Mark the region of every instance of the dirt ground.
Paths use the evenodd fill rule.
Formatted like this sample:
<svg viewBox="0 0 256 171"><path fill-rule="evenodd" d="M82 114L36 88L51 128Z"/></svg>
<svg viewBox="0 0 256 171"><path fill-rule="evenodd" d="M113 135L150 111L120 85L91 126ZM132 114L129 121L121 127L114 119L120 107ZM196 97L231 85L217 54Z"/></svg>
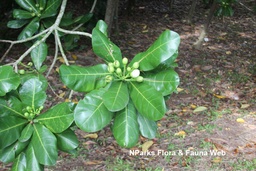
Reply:
<svg viewBox="0 0 256 171"><path fill-rule="evenodd" d="M154 144L148 148L148 153L133 155L132 151L141 152L143 144L149 140L142 137L136 146L131 149L120 148L115 141L110 130L110 126L94 134L97 138L88 133L76 130L80 143L77 155L72 155L61 152L56 166L46 168L47 171L57 171L126 170L168 171L193 170L205 171L216 170L256 170L256 51L256 15L249 12L241 5L236 5L234 17L214 18L207 36L200 50L194 49L192 45L197 39L206 17L207 11L204 7L199 5L193 18L193 24L189 25L184 22L189 9L189 1L175 1L174 9L171 13L166 2L154 0L149 2L139 1L133 9L133 13L128 16L124 14L121 5L118 31L113 34L111 39L120 47L124 56L131 58L138 53L144 51L166 28L180 33L181 41L178 60L179 65L176 69L180 76L181 81L178 92L173 94L167 102L169 110L163 119L158 122L158 133L156 138L152 140ZM75 61L80 64L90 65L94 63L94 56L91 51L74 51L69 54L74 54L79 58ZM193 111L196 109L203 109L198 112ZM53 74L50 78L55 79ZM54 85L58 87L63 85Z"/></svg>

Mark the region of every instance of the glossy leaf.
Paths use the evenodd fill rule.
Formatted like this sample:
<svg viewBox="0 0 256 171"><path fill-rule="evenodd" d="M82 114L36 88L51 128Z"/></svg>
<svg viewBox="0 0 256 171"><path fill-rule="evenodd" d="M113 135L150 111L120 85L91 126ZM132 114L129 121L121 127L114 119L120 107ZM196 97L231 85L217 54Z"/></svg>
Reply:
<svg viewBox="0 0 256 171"><path fill-rule="evenodd" d="M20 79L18 75L14 72L12 67L10 66L0 66L0 96L4 96L4 95L12 90L18 89L16 88L18 87L20 83Z"/></svg>
<svg viewBox="0 0 256 171"><path fill-rule="evenodd" d="M145 83L155 88L157 91L161 92L163 96L169 95L171 93L176 90L179 84L179 77L177 73L172 69L167 69L169 70L165 70L155 73L145 74L144 81L143 83Z"/></svg>
<svg viewBox="0 0 256 171"><path fill-rule="evenodd" d="M113 113L108 110L105 106L103 102L102 96L105 92L107 90L100 89L99 90L95 90L87 94L85 98L82 100L80 100L75 109L74 113L75 121L77 126L84 131L89 132L95 132L100 130L110 123L111 120L113 116Z"/></svg>
<svg viewBox="0 0 256 171"><path fill-rule="evenodd" d="M72 112L68 103L61 103L53 107L44 113L39 115L36 119L47 127L50 131L54 133L58 133L62 132L68 128L72 123L74 119L73 113Z"/></svg>
<svg viewBox="0 0 256 171"><path fill-rule="evenodd" d="M136 83L130 82L131 86L130 95L133 102L136 108L139 112L142 115L147 118L155 121L160 120L164 115L166 111L166 107L164 99L160 92L159 92L153 88L153 87L146 84L140 83Z"/></svg>
<svg viewBox="0 0 256 171"><path fill-rule="evenodd" d="M0 117L8 116L12 115L21 116L19 117L24 117L23 113L21 113L22 103L15 97L11 96L8 101L7 101L2 98L0 98Z"/></svg>
<svg viewBox="0 0 256 171"><path fill-rule="evenodd" d="M169 30L165 30L154 43L144 52L137 54L133 59L130 64L131 65L135 62L139 62L140 66L140 70L145 71L153 70L155 68L160 64L168 59L176 53L180 42L180 38L178 34L175 32Z"/></svg>
<svg viewBox="0 0 256 171"><path fill-rule="evenodd" d="M0 161L4 162L5 163L13 162L15 160L15 156L19 155L27 146L29 142L22 142L16 141L15 143L5 148L0 151Z"/></svg>
<svg viewBox="0 0 256 171"><path fill-rule="evenodd" d="M118 46L117 46L112 42L109 39L105 34L106 33L102 33L100 29L94 28L92 32L92 44L93 50L96 55L100 57L107 62L113 62L116 60L118 60L121 64L122 60L122 56L121 51Z"/></svg>
<svg viewBox="0 0 256 171"><path fill-rule="evenodd" d="M24 20L18 19L20 20L12 20L7 23L7 27L10 28L17 29L23 27L25 25L30 21L28 20Z"/></svg>
<svg viewBox="0 0 256 171"><path fill-rule="evenodd" d="M62 150L63 151L68 152L72 150L73 150L78 147L79 143L75 133L70 129L68 129L63 132L58 134L56 134L57 142L58 149Z"/></svg>
<svg viewBox="0 0 256 171"><path fill-rule="evenodd" d="M31 142L34 150L35 155L39 163L45 165L54 165L56 162L58 155L57 146L57 142L56 138L52 132L41 124L34 124L34 131Z"/></svg>
<svg viewBox="0 0 256 171"><path fill-rule="evenodd" d="M26 11L24 10L18 9L14 9L13 12L13 17L16 19L29 19L34 17L31 12Z"/></svg>
<svg viewBox="0 0 256 171"><path fill-rule="evenodd" d="M5 116L7 117L0 117L0 149L2 149L10 145L16 141L20 136L21 131L27 122L27 120L21 119L17 117L9 116Z"/></svg>
<svg viewBox="0 0 256 171"><path fill-rule="evenodd" d="M48 82L47 80L42 74L38 73L28 73L20 76L21 78L21 84L23 84L30 79L35 78L39 80L40 80L41 84L42 83L41 87L43 91L47 91L46 90L48 86Z"/></svg>
<svg viewBox="0 0 256 171"><path fill-rule="evenodd" d="M54 16L58 13L58 9L61 4L62 0L48 0L47 3L47 4L44 11L43 12L41 16L42 19L45 18Z"/></svg>
<svg viewBox="0 0 256 171"><path fill-rule="evenodd" d="M22 31L19 35L18 38L18 40L22 40L33 36L37 31L39 27L39 18L34 18Z"/></svg>
<svg viewBox="0 0 256 171"><path fill-rule="evenodd" d="M34 64L34 65L37 70L40 70L41 67L43 62L44 62L47 56L48 51L48 47L46 43L44 42L41 43L35 48L31 51L31 58Z"/></svg>
<svg viewBox="0 0 256 171"><path fill-rule="evenodd" d="M116 81L112 83L108 90L104 93L102 99L103 97L103 102L105 106L106 106L109 111L114 112L119 111L125 108L129 101L129 94L127 86L128 85L124 82L120 81Z"/></svg>
<svg viewBox="0 0 256 171"><path fill-rule="evenodd" d="M96 28L101 32L107 37L108 30L108 26L103 20L99 20L96 25L95 28Z"/></svg>
<svg viewBox="0 0 256 171"><path fill-rule="evenodd" d="M139 128L137 120L136 110L132 103L129 103L125 109L116 113L116 115L114 119L113 128L113 134L117 142L121 147L125 147L129 148L134 146L138 141L139 137Z"/></svg>
<svg viewBox="0 0 256 171"><path fill-rule="evenodd" d="M81 16L78 17L74 19L74 22L78 24L86 23L92 18L93 14L94 13L88 13L88 14Z"/></svg>
<svg viewBox="0 0 256 171"><path fill-rule="evenodd" d="M40 164L39 163L38 159L36 157L35 151L32 145L29 145L27 150L26 151L26 169L29 171L42 171L44 170L44 166Z"/></svg>
<svg viewBox="0 0 256 171"><path fill-rule="evenodd" d="M157 125L155 121L148 119L140 114L138 112L138 116L137 120L139 125L139 128L141 135L147 138L151 139L155 138L157 130Z"/></svg>
<svg viewBox="0 0 256 171"><path fill-rule="evenodd" d="M20 143L21 142L25 142L29 140L33 134L34 130L34 126L33 128L32 124L29 124L22 130L21 135L19 138Z"/></svg>
<svg viewBox="0 0 256 171"><path fill-rule="evenodd" d="M14 162L12 166L12 171L26 171L26 158L25 153L22 152L19 156L18 154L18 156Z"/></svg>
<svg viewBox="0 0 256 171"><path fill-rule="evenodd" d="M39 7L45 9L47 1L48 0L39 0Z"/></svg>
<svg viewBox="0 0 256 171"><path fill-rule="evenodd" d="M30 11L34 11L34 12L38 10L36 9L34 0L15 0L18 5L24 9Z"/></svg>
<svg viewBox="0 0 256 171"><path fill-rule="evenodd" d="M60 74L62 82L69 88L76 91L85 92L89 92L95 89L105 86L106 82L105 81L105 76L110 74L107 70L107 66L104 64L100 64L98 65L89 67L71 66L62 65L60 68Z"/></svg>
<svg viewBox="0 0 256 171"><path fill-rule="evenodd" d="M36 78L31 78L24 83L20 89L19 94L20 92L20 98L21 100L24 104L33 108L36 109L43 105L46 99L46 94L44 90L43 92L42 86L42 82L40 81Z"/></svg>

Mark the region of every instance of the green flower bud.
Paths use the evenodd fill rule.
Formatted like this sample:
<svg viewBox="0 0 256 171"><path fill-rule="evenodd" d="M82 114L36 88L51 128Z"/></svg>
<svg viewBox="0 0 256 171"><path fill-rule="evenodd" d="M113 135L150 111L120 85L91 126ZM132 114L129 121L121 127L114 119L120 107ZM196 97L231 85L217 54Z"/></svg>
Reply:
<svg viewBox="0 0 256 171"><path fill-rule="evenodd" d="M45 9L42 7L40 7L39 10L42 11Z"/></svg>
<svg viewBox="0 0 256 171"><path fill-rule="evenodd" d="M142 76L138 76L136 79L137 82L143 82L144 78Z"/></svg>
<svg viewBox="0 0 256 171"><path fill-rule="evenodd" d="M131 67L127 67L127 71L130 72L131 71Z"/></svg>
<svg viewBox="0 0 256 171"><path fill-rule="evenodd" d="M25 74L25 70L23 69L22 69L18 71L20 75L21 73L21 75Z"/></svg>
<svg viewBox="0 0 256 171"><path fill-rule="evenodd" d="M139 62L135 62L135 64L134 62L132 67L135 69L139 68Z"/></svg>
<svg viewBox="0 0 256 171"><path fill-rule="evenodd" d="M140 71L138 69L134 69L131 73L132 74L130 74L132 78L136 78L140 75Z"/></svg>
<svg viewBox="0 0 256 171"><path fill-rule="evenodd" d="M105 81L108 83L112 81L113 79L114 78L110 75L108 75L105 77Z"/></svg>
<svg viewBox="0 0 256 171"><path fill-rule="evenodd" d="M41 17L41 14L39 13L38 12L37 17Z"/></svg>
<svg viewBox="0 0 256 171"><path fill-rule="evenodd" d="M33 66L33 64L34 63L30 62L26 65L31 66Z"/></svg>
<svg viewBox="0 0 256 171"><path fill-rule="evenodd" d="M27 112L25 112L24 115L25 117L29 117L29 113Z"/></svg>
<svg viewBox="0 0 256 171"><path fill-rule="evenodd" d="M109 68L110 66L114 67L114 63L108 63Z"/></svg>
<svg viewBox="0 0 256 171"><path fill-rule="evenodd" d="M34 17L36 14L35 13L31 13L32 16Z"/></svg>
<svg viewBox="0 0 256 171"><path fill-rule="evenodd" d="M127 65L128 61L128 57L127 59L126 57L122 59L122 63L125 65Z"/></svg>
<svg viewBox="0 0 256 171"><path fill-rule="evenodd" d="M119 61L115 60L114 63L114 67L118 68L120 65Z"/></svg>
<svg viewBox="0 0 256 171"><path fill-rule="evenodd" d="M36 4L36 7L39 7L39 4Z"/></svg>
<svg viewBox="0 0 256 171"><path fill-rule="evenodd" d="M112 73L115 71L114 67L113 66L109 66L108 69L109 72Z"/></svg>
<svg viewBox="0 0 256 171"><path fill-rule="evenodd" d="M117 68L116 71L117 74L121 74L122 72L123 71L119 68Z"/></svg>

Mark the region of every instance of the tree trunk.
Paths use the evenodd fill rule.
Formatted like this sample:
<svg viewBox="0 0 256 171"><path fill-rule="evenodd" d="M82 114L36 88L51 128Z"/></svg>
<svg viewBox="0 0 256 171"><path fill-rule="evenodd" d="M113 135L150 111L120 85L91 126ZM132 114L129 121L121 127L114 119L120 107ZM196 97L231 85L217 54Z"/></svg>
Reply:
<svg viewBox="0 0 256 171"><path fill-rule="evenodd" d="M108 0L107 3L106 11L105 16L105 22L107 23L108 27L108 33L110 37L111 33L113 26L113 21L116 20L117 20L118 12L118 8L119 0ZM117 24L117 21L116 22Z"/></svg>
<svg viewBox="0 0 256 171"><path fill-rule="evenodd" d="M209 13L203 27L200 35L198 41L197 39L197 43L196 41L193 46L197 49L200 49L202 45L204 38L208 31L209 27L210 24L214 15L215 9L216 11L217 4L217 0L214 0Z"/></svg>
<svg viewBox="0 0 256 171"><path fill-rule="evenodd" d="M191 6L187 19L187 23L190 24L192 23L192 18L194 15L195 10L197 2L198 2L198 0L194 0Z"/></svg>

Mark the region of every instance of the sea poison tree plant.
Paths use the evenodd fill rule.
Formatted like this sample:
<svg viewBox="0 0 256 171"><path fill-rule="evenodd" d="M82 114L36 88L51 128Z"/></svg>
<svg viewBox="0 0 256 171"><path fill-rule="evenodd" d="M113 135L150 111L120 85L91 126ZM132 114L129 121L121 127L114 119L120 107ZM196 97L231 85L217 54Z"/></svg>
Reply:
<svg viewBox="0 0 256 171"><path fill-rule="evenodd" d="M144 52L138 54L130 61L126 58L122 56L120 48L110 41L107 35L107 24L103 21L99 21L92 32L92 45L94 53L105 61L105 63L87 67L73 65L67 66L63 64L60 68L60 74L62 82L69 88L76 91L87 93L83 100L79 101L74 111L74 117L76 125L85 132L95 132L101 130L113 120L112 131L115 138L120 146L129 148L136 145L140 134L145 137L150 138L154 138L156 134L157 128L156 121L161 119L164 115L167 109L164 98L174 92L179 84L179 79L178 75L173 69L176 65L175 60L178 54L178 48L180 41L179 35L175 32L168 30L164 31L154 43Z"/></svg>
<svg viewBox="0 0 256 171"><path fill-rule="evenodd" d="M47 110L43 108L46 100L46 94L47 82L42 81L42 76L32 74L20 75L14 72L12 66L0 66L0 161L6 163L13 162L12 170L17 171L36 171L43 170L44 165L55 165L58 155L58 149L67 152L74 152L74 150L78 145L78 141L76 136L69 126L73 123L74 118L73 111L73 105L70 103L60 103Z"/></svg>

